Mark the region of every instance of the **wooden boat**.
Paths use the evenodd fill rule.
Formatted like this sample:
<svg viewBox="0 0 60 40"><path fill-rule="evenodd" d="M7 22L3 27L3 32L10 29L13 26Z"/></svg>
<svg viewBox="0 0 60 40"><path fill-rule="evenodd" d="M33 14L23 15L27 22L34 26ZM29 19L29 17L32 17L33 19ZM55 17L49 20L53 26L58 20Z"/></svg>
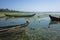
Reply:
<svg viewBox="0 0 60 40"><path fill-rule="evenodd" d="M10 17L31 17L35 15L36 14L25 15L27 14L23 15L17 15L5 14L5 16Z"/></svg>
<svg viewBox="0 0 60 40"><path fill-rule="evenodd" d="M49 16L52 22L53 21L60 21L60 18L59 18L49 15Z"/></svg>
<svg viewBox="0 0 60 40"><path fill-rule="evenodd" d="M9 32L7 33L14 32L19 32L17 31L21 32L22 31L28 26L29 22L27 20L26 23L18 25L7 26L1 27L0 28L0 34L6 33Z"/></svg>

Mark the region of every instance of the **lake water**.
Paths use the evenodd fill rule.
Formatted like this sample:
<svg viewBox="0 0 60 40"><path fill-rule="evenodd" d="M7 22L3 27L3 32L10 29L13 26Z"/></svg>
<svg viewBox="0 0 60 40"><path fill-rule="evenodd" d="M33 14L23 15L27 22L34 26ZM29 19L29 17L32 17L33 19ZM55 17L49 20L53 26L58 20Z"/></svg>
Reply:
<svg viewBox="0 0 60 40"><path fill-rule="evenodd" d="M21 24L26 23L26 20L23 18L11 18L3 17L5 18L0 18L0 27L13 25L17 25Z"/></svg>
<svg viewBox="0 0 60 40"><path fill-rule="evenodd" d="M60 40L60 22L52 22L49 17L48 14L37 14L33 17L27 18L11 18L3 17L5 18L0 18L0 27L11 25L22 24L26 22L26 20L29 21L29 25L28 26L25 30L25 31L21 33L17 33L17 34L6 37L0 37L0 39L5 40L9 40L7 39L12 40Z"/></svg>

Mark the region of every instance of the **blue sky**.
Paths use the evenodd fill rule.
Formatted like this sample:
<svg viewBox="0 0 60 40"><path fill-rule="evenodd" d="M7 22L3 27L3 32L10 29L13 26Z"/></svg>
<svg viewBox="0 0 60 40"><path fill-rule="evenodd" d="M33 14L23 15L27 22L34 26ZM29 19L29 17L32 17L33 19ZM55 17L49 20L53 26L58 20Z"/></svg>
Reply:
<svg viewBox="0 0 60 40"><path fill-rule="evenodd" d="M0 0L0 8L7 8L20 11L26 11L39 12L44 12L47 11L45 12L50 11L60 11L60 0Z"/></svg>

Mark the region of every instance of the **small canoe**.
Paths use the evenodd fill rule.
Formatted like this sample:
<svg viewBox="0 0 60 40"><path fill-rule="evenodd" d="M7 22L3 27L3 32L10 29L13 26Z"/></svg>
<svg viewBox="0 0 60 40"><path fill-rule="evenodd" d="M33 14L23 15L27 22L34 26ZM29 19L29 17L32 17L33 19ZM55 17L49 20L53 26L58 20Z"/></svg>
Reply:
<svg viewBox="0 0 60 40"><path fill-rule="evenodd" d="M49 15L49 16L52 22L53 21L60 21L60 18L59 18Z"/></svg>
<svg viewBox="0 0 60 40"><path fill-rule="evenodd" d="M26 15L27 14L23 15L15 15L9 14L5 14L5 16L10 17L31 17L35 15L36 14L32 14Z"/></svg>
<svg viewBox="0 0 60 40"><path fill-rule="evenodd" d="M0 27L0 35L1 33L12 32L22 31L28 26L29 22L27 20L26 23L18 25L14 25L10 26Z"/></svg>

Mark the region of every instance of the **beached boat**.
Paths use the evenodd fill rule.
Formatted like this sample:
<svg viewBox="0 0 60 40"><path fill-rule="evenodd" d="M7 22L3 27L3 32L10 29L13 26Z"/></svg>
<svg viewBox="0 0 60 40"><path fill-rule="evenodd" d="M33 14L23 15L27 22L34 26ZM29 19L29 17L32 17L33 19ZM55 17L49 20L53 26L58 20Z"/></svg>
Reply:
<svg viewBox="0 0 60 40"><path fill-rule="evenodd" d="M31 17L35 15L36 14L32 14L26 15L27 14L23 15L19 15L18 13L18 15L6 14L5 15L5 16L10 17Z"/></svg>
<svg viewBox="0 0 60 40"><path fill-rule="evenodd" d="M29 22L27 20L26 23L18 25L17 25L8 26L0 27L0 34L10 32L8 33L13 32L19 32L17 31L21 32L22 31L28 26Z"/></svg>
<svg viewBox="0 0 60 40"><path fill-rule="evenodd" d="M49 16L52 22L53 21L60 21L60 18L59 18L49 15Z"/></svg>

